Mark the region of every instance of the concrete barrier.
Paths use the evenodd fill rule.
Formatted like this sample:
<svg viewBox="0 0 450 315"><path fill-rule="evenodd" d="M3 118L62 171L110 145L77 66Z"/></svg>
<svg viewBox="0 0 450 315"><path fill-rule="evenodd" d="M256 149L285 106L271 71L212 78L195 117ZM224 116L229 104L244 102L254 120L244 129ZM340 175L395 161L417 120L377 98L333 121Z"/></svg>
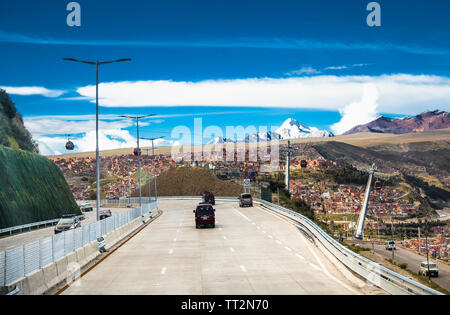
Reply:
<svg viewBox="0 0 450 315"><path fill-rule="evenodd" d="M85 265L87 263L85 253L85 248L83 247L76 250L77 262L81 265Z"/></svg>
<svg viewBox="0 0 450 315"><path fill-rule="evenodd" d="M40 295L47 291L48 289L47 285L46 284L44 274L42 269L35 271L31 274L26 276L24 283L24 289L23 294L28 295Z"/></svg>
<svg viewBox="0 0 450 315"><path fill-rule="evenodd" d="M67 256L65 256L59 259L55 262L57 270L58 278L59 281L58 282L65 280L66 277L68 272L67 271L68 263Z"/></svg>
<svg viewBox="0 0 450 315"><path fill-rule="evenodd" d="M98 248L97 241L94 241L74 251L52 263L30 274L8 286L8 292L13 291L16 287L19 295L39 295L43 294L55 286L80 272L80 269L100 255ZM125 237L134 231L142 225L142 217L140 217L114 231L111 232L104 236L106 243L106 247L110 248Z"/></svg>
<svg viewBox="0 0 450 315"><path fill-rule="evenodd" d="M47 266L42 269L44 278L44 282L47 288L51 288L58 284L59 281L57 268L56 263L51 263L51 264Z"/></svg>

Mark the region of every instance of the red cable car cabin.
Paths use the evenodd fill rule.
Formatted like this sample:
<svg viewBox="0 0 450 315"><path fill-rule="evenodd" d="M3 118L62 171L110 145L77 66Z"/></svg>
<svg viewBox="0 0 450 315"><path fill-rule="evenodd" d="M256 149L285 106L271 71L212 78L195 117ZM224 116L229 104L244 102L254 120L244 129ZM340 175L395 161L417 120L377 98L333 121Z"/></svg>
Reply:
<svg viewBox="0 0 450 315"><path fill-rule="evenodd" d="M67 150L71 151L74 150L75 147L74 146L73 142L69 141L68 141L65 146Z"/></svg>
<svg viewBox="0 0 450 315"><path fill-rule="evenodd" d="M379 191L380 189L381 191L382 186L381 181L375 181L374 186L375 190Z"/></svg>

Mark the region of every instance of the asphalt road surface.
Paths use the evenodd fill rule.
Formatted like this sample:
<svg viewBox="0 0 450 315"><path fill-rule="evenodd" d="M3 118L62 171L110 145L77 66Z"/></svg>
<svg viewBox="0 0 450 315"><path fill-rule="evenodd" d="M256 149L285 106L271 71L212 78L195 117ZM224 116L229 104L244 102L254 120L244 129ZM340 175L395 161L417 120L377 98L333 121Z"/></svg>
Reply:
<svg viewBox="0 0 450 315"><path fill-rule="evenodd" d="M394 254L395 261L402 263L407 263L409 269L415 272L419 272L421 262L426 261L426 257L420 255L408 250L397 247ZM430 278L435 282L444 288L450 291L450 266L445 264L437 262L439 270L439 277L435 278ZM392 258L392 252L385 249L384 245L375 245L375 252L381 255L386 258ZM437 261L430 257L430 261L436 262ZM366 247L372 248L367 245Z"/></svg>
<svg viewBox="0 0 450 315"><path fill-rule="evenodd" d="M382 291L357 278L340 264L335 265L293 225L286 220L270 212L257 207L251 208L239 208L237 203L219 202L216 206L216 228L195 229L193 209L198 202L190 201L161 200L158 207L163 210L163 214L62 293L65 294L179 294L183 295L200 294L252 294L385 294Z"/></svg>
<svg viewBox="0 0 450 315"><path fill-rule="evenodd" d="M0 251L5 251L25 244L34 242L47 237L54 235L54 226L50 226L46 228L37 229L25 232L18 234L14 234L10 236L2 236L0 239ZM81 221L81 226L91 223L96 221L96 209L94 206L94 211L90 212L85 212L85 219ZM111 209L112 215L131 210L128 208L103 208L106 209Z"/></svg>

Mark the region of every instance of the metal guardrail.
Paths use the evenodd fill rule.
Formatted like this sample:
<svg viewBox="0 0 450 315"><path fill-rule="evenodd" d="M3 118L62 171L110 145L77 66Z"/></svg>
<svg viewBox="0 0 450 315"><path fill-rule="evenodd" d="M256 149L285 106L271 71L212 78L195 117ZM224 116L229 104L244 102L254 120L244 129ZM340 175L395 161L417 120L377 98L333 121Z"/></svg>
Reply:
<svg viewBox="0 0 450 315"><path fill-rule="evenodd" d="M60 218L56 219L38 222L17 226L1 229L0 230L0 235L3 234L7 233L11 234L16 231L20 230L21 231L28 229L31 230L31 228L35 227L51 225L55 224L61 219Z"/></svg>
<svg viewBox="0 0 450 315"><path fill-rule="evenodd" d="M325 232L319 226L309 219L302 215L289 209L283 207L254 197L254 202L262 205L268 209L291 219L295 221L308 230L314 237L320 241L322 245L342 263L350 269L377 286L389 293L395 294L444 295L437 291L419 283L401 275L354 252L341 244ZM178 197L159 197L158 200L197 200L202 198L198 196L182 196ZM237 197L216 197L216 201L238 201Z"/></svg>

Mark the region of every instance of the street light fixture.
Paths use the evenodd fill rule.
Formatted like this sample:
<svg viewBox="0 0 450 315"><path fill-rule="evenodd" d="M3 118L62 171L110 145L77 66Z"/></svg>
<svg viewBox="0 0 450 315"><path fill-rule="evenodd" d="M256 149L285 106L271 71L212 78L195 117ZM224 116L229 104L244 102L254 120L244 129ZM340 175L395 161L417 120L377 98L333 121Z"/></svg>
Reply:
<svg viewBox="0 0 450 315"><path fill-rule="evenodd" d="M99 153L98 128L99 122L98 118L99 114L98 105L98 72L99 66L107 64L120 62L131 61L130 57L111 61L87 61L79 60L72 58L63 58L63 60L87 64L96 66L96 167L97 189L97 198L96 202L97 208L97 221L100 221L100 203L101 199L100 178L100 168Z"/></svg>
<svg viewBox="0 0 450 315"><path fill-rule="evenodd" d="M157 183L155 165L155 161L154 144L154 140L162 139L166 137L164 136L160 136L162 137L150 138L140 138L143 140L147 140L152 141L152 153L154 161L153 160L154 170L154 178L155 196L155 202L157 202ZM150 195L150 189L149 191L149 197Z"/></svg>
<svg viewBox="0 0 450 315"><path fill-rule="evenodd" d="M150 117L155 116L155 114L151 114L149 115L136 116L126 115L120 115L119 117L125 118L134 119L136 120L137 130L137 143L138 163L138 173L139 193L139 206L142 207L142 200L141 181L141 173L140 168L141 170L141 164L140 157L141 155L139 143L139 120L141 119Z"/></svg>

